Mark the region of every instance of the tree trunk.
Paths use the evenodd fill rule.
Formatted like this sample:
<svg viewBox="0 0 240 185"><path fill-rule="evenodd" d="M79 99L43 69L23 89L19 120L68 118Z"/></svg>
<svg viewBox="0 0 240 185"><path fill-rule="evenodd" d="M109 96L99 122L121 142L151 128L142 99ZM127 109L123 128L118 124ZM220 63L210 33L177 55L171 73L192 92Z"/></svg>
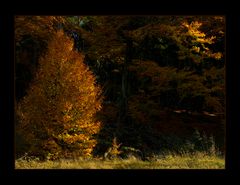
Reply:
<svg viewBox="0 0 240 185"><path fill-rule="evenodd" d="M132 59L132 40L128 39L127 41L126 54L124 63L122 71L122 83L121 100L119 106L119 115L117 125L117 133L121 126L121 125L127 121L128 100L128 80L128 66Z"/></svg>

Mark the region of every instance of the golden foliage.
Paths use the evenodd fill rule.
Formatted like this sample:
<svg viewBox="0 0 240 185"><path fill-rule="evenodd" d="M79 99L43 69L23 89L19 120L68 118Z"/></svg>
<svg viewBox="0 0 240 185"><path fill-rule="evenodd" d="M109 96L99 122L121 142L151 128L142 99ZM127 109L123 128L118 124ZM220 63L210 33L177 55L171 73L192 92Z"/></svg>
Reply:
<svg viewBox="0 0 240 185"><path fill-rule="evenodd" d="M218 60L222 58L223 54L219 52L214 53L214 52L210 50L209 45L215 44L216 36L207 36L204 32L200 30L202 25L203 25L201 22L197 21L192 21L190 24L186 22L183 22L179 32L175 35L175 37L179 37L181 39L177 39L179 44L183 46L184 44L186 48L182 47L179 48L183 49L178 53L180 54L180 58L184 58L187 57L192 58L196 63L200 62L205 58L213 58ZM193 54L197 52L197 55ZM192 52L187 51L188 49Z"/></svg>
<svg viewBox="0 0 240 185"><path fill-rule="evenodd" d="M121 155L122 151L120 151L120 146L122 145L121 143L119 144L117 143L117 139L115 136L112 141L112 145L104 155L105 158L116 158L120 153Z"/></svg>
<svg viewBox="0 0 240 185"><path fill-rule="evenodd" d="M40 58L38 71L35 79L31 85L27 95L22 100L18 105L17 113L20 119L20 129L24 135L33 146L34 149L33 154L37 150L41 151L47 149L50 153L54 151L53 148L56 148L51 139L61 148L62 154L67 151L71 152L72 151L79 150L78 154L84 156L89 156L96 142L93 136L95 134L99 131L101 124L94 119L94 116L97 111L101 109L100 89L95 83L95 79L93 75L89 70L87 66L83 63L84 57L76 51L73 50L73 41L64 35L63 31L58 31L49 43L47 52L45 56ZM47 144L49 146L47 147L40 148ZM47 142L50 138L51 143Z"/></svg>

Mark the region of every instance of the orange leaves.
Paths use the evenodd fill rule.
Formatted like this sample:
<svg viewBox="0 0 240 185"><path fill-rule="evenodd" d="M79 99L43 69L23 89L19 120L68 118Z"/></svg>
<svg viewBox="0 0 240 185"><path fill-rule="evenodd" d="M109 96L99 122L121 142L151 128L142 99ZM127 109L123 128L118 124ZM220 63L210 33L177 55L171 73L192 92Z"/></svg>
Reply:
<svg viewBox="0 0 240 185"><path fill-rule="evenodd" d="M203 25L203 23L196 21L192 21L190 24L186 22L183 22L182 24L182 31L177 34L180 39L178 41L178 45L179 43L181 49L179 52L179 59L192 58L194 62L199 63L200 61L201 63L204 58L213 58L218 60L222 58L222 56L223 56L221 52L214 53L209 47L209 45L211 45L215 43L217 37L212 35L213 36L208 36L202 31L200 29ZM186 29L183 29L184 28L188 29L186 30L188 31L183 31ZM189 52L190 49L190 54Z"/></svg>
<svg viewBox="0 0 240 185"><path fill-rule="evenodd" d="M67 144L73 144L79 141L85 143L83 142L87 142L89 140L89 136L88 136L84 134L77 134L71 135L67 133L68 134L64 134L62 137L62 140Z"/></svg>
<svg viewBox="0 0 240 185"><path fill-rule="evenodd" d="M64 107L65 109L65 111L70 112L68 111L72 110L73 106L73 104L69 102L66 102Z"/></svg>
<svg viewBox="0 0 240 185"><path fill-rule="evenodd" d="M71 120L71 116L67 115L64 115L63 118L63 122L66 123L70 121Z"/></svg>
<svg viewBox="0 0 240 185"><path fill-rule="evenodd" d="M184 21L182 25L186 27L188 30L189 35L194 36L192 37L202 38L206 36L205 33L204 33L200 31L199 30L199 29L202 25L203 24L197 21L193 21L195 22L192 22L189 24L185 22Z"/></svg>
<svg viewBox="0 0 240 185"><path fill-rule="evenodd" d="M214 43L214 39L216 39L216 36L206 37L206 34L204 32L200 31L200 29L202 25L203 24L197 21L194 21L189 24L185 22L182 25L186 27L188 31L186 32L192 37L193 37L192 43L193 41L193 43L197 42L202 43L212 44Z"/></svg>
<svg viewBox="0 0 240 185"><path fill-rule="evenodd" d="M220 52L216 52L218 53L214 53L210 54L211 57L217 59L218 60L222 58L223 56L224 55Z"/></svg>
<svg viewBox="0 0 240 185"><path fill-rule="evenodd" d="M96 143L92 137L92 135L97 133L101 126L100 122L95 122L93 115L101 108L101 100L98 96L100 93L100 88L95 85L95 78L88 68L83 62L84 56L73 50L73 41L65 35L63 31L58 31L50 42L45 56L40 58L39 65L39 70L26 97L18 105L19 109L18 112L20 119L21 125L27 125L26 129L24 129L25 137L28 138L31 132L36 139L40 135L44 135L40 142L44 143L46 139L54 136L63 153L65 149L63 146L68 145L78 150L82 150L82 154L90 155L90 152ZM43 152L41 147L38 145L33 148ZM50 152L53 151L50 144L46 149ZM59 143L64 143L62 147ZM28 120L26 120L26 116L28 116ZM30 144L35 145L35 143ZM83 143L83 145L78 143Z"/></svg>
<svg viewBox="0 0 240 185"><path fill-rule="evenodd" d="M193 46L190 51L195 51L193 52L199 53L200 51L200 47L194 46Z"/></svg>

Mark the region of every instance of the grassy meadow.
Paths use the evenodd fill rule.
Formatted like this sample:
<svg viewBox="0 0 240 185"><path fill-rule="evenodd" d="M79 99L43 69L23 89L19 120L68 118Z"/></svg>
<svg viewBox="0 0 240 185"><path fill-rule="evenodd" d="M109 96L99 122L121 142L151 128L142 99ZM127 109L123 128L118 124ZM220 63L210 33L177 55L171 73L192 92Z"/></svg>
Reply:
<svg viewBox="0 0 240 185"><path fill-rule="evenodd" d="M27 159L17 159L15 162L15 168L18 169L225 169L225 159L222 157L205 155L201 153L191 155L177 155L155 156L149 160L143 161L133 157L126 159L116 158L118 159L109 159L103 160L102 158L82 159L81 158L77 159L73 159L69 160L65 159L54 161L47 160L45 161L40 161L37 159L25 160Z"/></svg>

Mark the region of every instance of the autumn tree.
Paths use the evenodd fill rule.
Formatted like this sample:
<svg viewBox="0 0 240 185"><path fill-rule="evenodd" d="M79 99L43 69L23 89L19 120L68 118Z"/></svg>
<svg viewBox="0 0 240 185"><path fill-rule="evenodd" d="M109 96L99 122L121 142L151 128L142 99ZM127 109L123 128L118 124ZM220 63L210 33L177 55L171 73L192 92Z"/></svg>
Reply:
<svg viewBox="0 0 240 185"><path fill-rule="evenodd" d="M95 119L94 115L101 107L100 88L96 85L94 75L83 62L84 56L73 49L73 41L65 35L63 31L58 31L48 45L48 49L46 55L39 60L39 67L36 76L27 92L27 94L19 103L17 107L17 116L19 121L18 128L19 133L23 135L30 144L29 154L52 158L72 156L73 154L79 156L90 156L93 149L96 144L96 140L93 136L100 130L100 122Z"/></svg>

